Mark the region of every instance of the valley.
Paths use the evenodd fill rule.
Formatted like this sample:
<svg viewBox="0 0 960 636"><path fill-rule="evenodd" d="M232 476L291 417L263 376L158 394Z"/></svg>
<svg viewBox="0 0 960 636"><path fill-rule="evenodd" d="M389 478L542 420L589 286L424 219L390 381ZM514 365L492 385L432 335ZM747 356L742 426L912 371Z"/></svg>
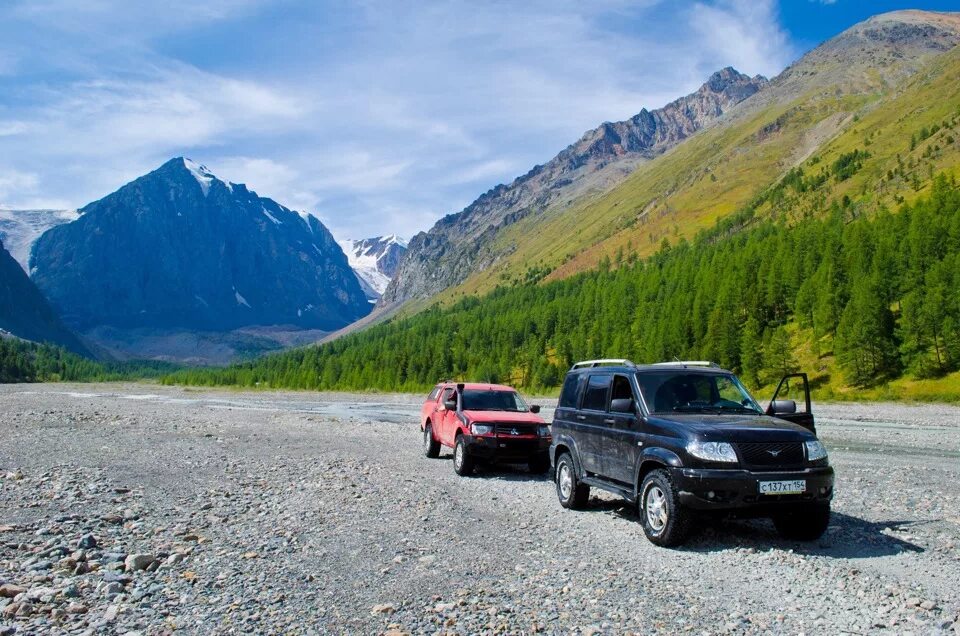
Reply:
<svg viewBox="0 0 960 636"><path fill-rule="evenodd" d="M960 453L960 409L947 407L815 404L818 424L839 478L833 524L821 541L806 545L779 539L768 521L728 522L703 526L684 549L664 550L645 541L634 510L601 493L581 513L561 509L550 481L507 466L467 479L455 476L448 453L433 461L422 457L417 417L423 395L202 391L142 384L0 386L0 417L6 424L0 459L0 585L27 588L20 600L0 597L0 630L14 625L24 633L67 633L85 630L202 633L348 631L356 633L478 632L699 633L706 624L719 633L863 633L876 631L934 633L960 621L955 585L960 559L960 502L954 490ZM79 541L87 546L80 561L70 561ZM123 567L131 554L147 569Z"/></svg>

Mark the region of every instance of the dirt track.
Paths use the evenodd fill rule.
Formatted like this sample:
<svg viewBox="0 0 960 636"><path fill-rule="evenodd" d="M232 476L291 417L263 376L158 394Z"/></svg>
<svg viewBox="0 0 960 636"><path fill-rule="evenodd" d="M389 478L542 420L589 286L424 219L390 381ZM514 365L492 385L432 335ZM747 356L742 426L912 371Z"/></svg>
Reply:
<svg viewBox="0 0 960 636"><path fill-rule="evenodd" d="M362 396L283 393L209 393L140 385L19 385L0 387L0 584L18 595L0 599L0 634L21 633L306 632L553 632L610 633L915 632L960 629L960 495L960 408L940 407L821 405L819 427L839 476L833 524L821 542L802 544L779 540L768 521L734 522L703 528L683 550L665 550L645 541L633 511L612 498L596 495L588 512L570 512L558 506L552 484L519 468L490 471L470 480L456 477L447 458L429 460L421 456L417 423L420 396ZM79 547L88 534L96 546Z"/></svg>

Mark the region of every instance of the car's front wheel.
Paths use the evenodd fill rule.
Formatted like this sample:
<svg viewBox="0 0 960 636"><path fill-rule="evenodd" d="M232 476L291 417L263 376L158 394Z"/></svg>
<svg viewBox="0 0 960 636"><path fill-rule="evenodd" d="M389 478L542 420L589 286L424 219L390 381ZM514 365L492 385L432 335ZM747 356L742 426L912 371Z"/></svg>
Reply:
<svg viewBox="0 0 960 636"><path fill-rule="evenodd" d="M558 498L562 507L570 509L581 509L585 507L589 499L590 490L588 486L579 482L572 456L565 451L558 458L556 462L555 482Z"/></svg>
<svg viewBox="0 0 960 636"><path fill-rule="evenodd" d="M821 537L828 527L831 513L829 504L816 504L812 505L799 506L778 514L773 517L774 524L779 534L785 539L805 541L812 541Z"/></svg>
<svg viewBox="0 0 960 636"><path fill-rule="evenodd" d="M463 435L457 437L455 444L453 461L455 472L461 476L470 476L474 474L475 466L475 460L468 452Z"/></svg>
<svg viewBox="0 0 960 636"><path fill-rule="evenodd" d="M677 493L668 472L663 469L656 469L647 474L642 483L639 505L639 513L646 538L655 544L666 547L672 547L682 544L689 533L692 513L680 504Z"/></svg>
<svg viewBox="0 0 960 636"><path fill-rule="evenodd" d="M424 453L427 458L435 458L439 457L440 449L441 447L439 442L434 439L432 429L432 425L428 422L425 427L423 433L423 447Z"/></svg>

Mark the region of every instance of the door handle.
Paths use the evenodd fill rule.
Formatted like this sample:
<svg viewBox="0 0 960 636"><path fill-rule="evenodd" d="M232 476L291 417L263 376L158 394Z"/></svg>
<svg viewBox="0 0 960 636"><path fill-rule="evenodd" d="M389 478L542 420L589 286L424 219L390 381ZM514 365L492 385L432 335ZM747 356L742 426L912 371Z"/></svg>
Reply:
<svg viewBox="0 0 960 636"><path fill-rule="evenodd" d="M604 419L604 423L607 424L611 424L611 425L616 423L616 420L611 418L606 418L608 419Z"/></svg>
<svg viewBox="0 0 960 636"><path fill-rule="evenodd" d="M586 419L586 416L584 415L576 415L577 419L582 421Z"/></svg>

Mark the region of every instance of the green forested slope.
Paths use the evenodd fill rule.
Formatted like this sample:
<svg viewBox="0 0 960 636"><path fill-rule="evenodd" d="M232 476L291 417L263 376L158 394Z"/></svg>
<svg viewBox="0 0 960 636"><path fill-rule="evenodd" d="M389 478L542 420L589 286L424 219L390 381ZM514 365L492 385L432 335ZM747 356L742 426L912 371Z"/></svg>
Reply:
<svg viewBox="0 0 960 636"><path fill-rule="evenodd" d="M639 362L684 358L711 359L740 372L754 386L767 384L784 371L801 366L814 373L817 386L876 386L901 378L940 378L960 367L960 189L953 178L941 175L933 181L927 197L867 216L849 197L831 203L825 217L811 216L786 225L781 219L756 219L748 207L736 219L743 229L732 234L730 221L672 247L666 244L649 259L603 260L599 269L551 283L501 288L482 298L466 298L449 308L433 308L415 316L391 321L321 346L292 351L220 370L185 370L164 378L166 382L324 389L419 390L445 377L510 382L532 390L555 387L573 361L595 357L628 357ZM784 188L805 188L803 178L785 181L764 193L763 202L783 195ZM830 165L829 179L842 179L855 157Z"/></svg>
<svg viewBox="0 0 960 636"><path fill-rule="evenodd" d="M79 356L61 347L47 344L39 344L11 338L0 338L0 383L66 381L88 382L151 378L170 373L179 367L170 363L147 361L116 363L103 363Z"/></svg>

